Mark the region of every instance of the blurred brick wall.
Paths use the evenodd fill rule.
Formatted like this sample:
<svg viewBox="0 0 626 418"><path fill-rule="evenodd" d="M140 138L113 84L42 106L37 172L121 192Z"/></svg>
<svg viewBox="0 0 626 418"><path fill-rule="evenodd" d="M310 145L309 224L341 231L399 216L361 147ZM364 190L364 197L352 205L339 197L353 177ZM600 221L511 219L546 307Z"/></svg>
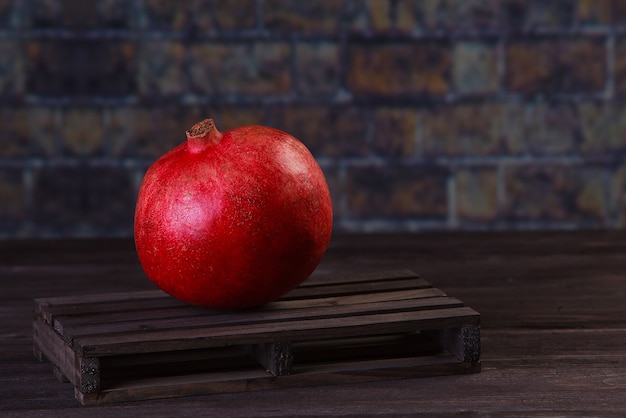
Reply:
<svg viewBox="0 0 626 418"><path fill-rule="evenodd" d="M626 0L317 0L218 0L214 1L138 0L0 0L0 236L92 236L131 235L135 195L145 169L160 155L185 139L184 131L201 118L213 116L223 131L245 124L265 124L288 131L303 141L313 152L327 175L335 205L336 231L622 227L626 173Z"/></svg>

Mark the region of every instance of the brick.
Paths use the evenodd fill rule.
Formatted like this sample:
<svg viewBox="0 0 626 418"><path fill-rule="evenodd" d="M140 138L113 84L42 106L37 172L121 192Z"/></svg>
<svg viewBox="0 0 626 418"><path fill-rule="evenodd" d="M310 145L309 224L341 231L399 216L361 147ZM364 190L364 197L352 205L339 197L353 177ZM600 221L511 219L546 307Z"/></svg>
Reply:
<svg viewBox="0 0 626 418"><path fill-rule="evenodd" d="M211 0L207 1L187 0L148 0L144 3L143 18L145 27L153 29L183 31L198 31L202 33L209 31L224 30L229 31L251 29L255 28L257 24L256 17L256 0Z"/></svg>
<svg viewBox="0 0 626 418"><path fill-rule="evenodd" d="M98 2L93 1L71 0L62 0L61 20L64 27L75 30L82 30L96 28L98 25Z"/></svg>
<svg viewBox="0 0 626 418"><path fill-rule="evenodd" d="M92 40L53 40L49 41L29 41L26 45L27 64L26 69L26 84L28 93L43 96L68 96L72 97L129 95L136 93L135 70L135 47L131 42Z"/></svg>
<svg viewBox="0 0 626 418"><path fill-rule="evenodd" d="M80 73L83 93L90 96L122 96L135 94L137 90L136 75L136 48L135 43L128 41L94 41L85 43L76 53L81 54L73 57L79 60L88 59L86 66L79 65L79 71L86 71L86 73Z"/></svg>
<svg viewBox="0 0 626 418"><path fill-rule="evenodd" d="M374 5L369 3L360 1L356 2L347 0L344 4L344 8L342 11L342 15L341 30L353 34L364 33L371 34L371 28L370 6Z"/></svg>
<svg viewBox="0 0 626 418"><path fill-rule="evenodd" d="M493 106L494 118L493 120L494 126L493 134L500 138L504 148L503 153L509 155L518 155L528 153L527 136L526 132L527 128L527 121L525 117L527 105L517 102L505 102Z"/></svg>
<svg viewBox="0 0 626 418"><path fill-rule="evenodd" d="M622 26L626 25L626 3L621 0L578 0L577 7L577 16L579 25L592 27L607 26L611 25Z"/></svg>
<svg viewBox="0 0 626 418"><path fill-rule="evenodd" d="M19 131L19 136L24 136L29 138L32 144L33 155L48 157L54 157L59 155L60 149L61 112L53 107L37 106L39 107L29 108L25 110L26 114L24 118L20 118Z"/></svg>
<svg viewBox="0 0 626 418"><path fill-rule="evenodd" d="M38 230L43 234L49 234L53 232L66 233L81 220L85 220L87 209L87 191L85 182L86 174L83 170L75 168L46 167L36 170L33 177L33 200L34 214L33 219Z"/></svg>
<svg viewBox="0 0 626 418"><path fill-rule="evenodd" d="M236 107L230 106L228 107L222 107L218 108L209 116L215 118L219 131L225 131L234 129L242 126L255 125L265 125L266 113L265 108L259 107L240 106Z"/></svg>
<svg viewBox="0 0 626 418"><path fill-rule="evenodd" d="M151 160L155 160L173 147L185 140L179 135L171 139L165 135L159 135L158 131L160 120L156 119L156 115L149 109L141 108L135 108L127 110L131 117L128 121L127 132L132 132L133 138L137 151L137 156L141 158L146 158Z"/></svg>
<svg viewBox="0 0 626 418"><path fill-rule="evenodd" d="M509 0L504 3L504 14L506 23L509 30L519 31L520 30L526 31L538 29L568 29L572 27L575 21L577 6L576 0L555 0L551 1L535 0Z"/></svg>
<svg viewBox="0 0 626 418"><path fill-rule="evenodd" d="M590 156L610 156L621 155L626 149L626 107L622 104L609 103L600 104L599 103L578 103L578 113L581 126L581 136L580 151L583 155Z"/></svg>
<svg viewBox="0 0 626 418"><path fill-rule="evenodd" d="M453 78L455 89L459 94L489 94L497 91L500 83L498 67L498 53L495 45L482 42L472 41L463 41L455 44L453 50Z"/></svg>
<svg viewBox="0 0 626 418"><path fill-rule="evenodd" d="M453 20L447 28L465 31L488 30L498 30L503 26L502 21L503 17L501 12L502 0L468 0L464 1L452 1L455 11Z"/></svg>
<svg viewBox="0 0 626 418"><path fill-rule="evenodd" d="M609 180L609 174L607 170L603 169L593 169L586 173L578 174L579 187L575 192L576 198L574 203L576 210L576 214L584 219L588 219L592 221L598 221L605 223L607 219L609 206L606 200L607 192L607 184Z"/></svg>
<svg viewBox="0 0 626 418"><path fill-rule="evenodd" d="M136 110L133 122L135 139L137 146L137 152L140 157L154 160L173 148L186 141L186 136L185 132L195 124L208 116L210 113L201 107L169 106L167 107L160 107L153 110L141 109Z"/></svg>
<svg viewBox="0 0 626 418"><path fill-rule="evenodd" d="M177 1L171 0L148 0L143 3L142 17L146 28L152 29L175 30L183 29L188 23L189 16L192 5L192 1L188 0Z"/></svg>
<svg viewBox="0 0 626 418"><path fill-rule="evenodd" d="M23 8L24 18L27 22L27 26L34 29L41 29L64 28L72 30L85 30L97 28L99 23L99 13L98 8L103 2L75 0L32 0L30 6Z"/></svg>
<svg viewBox="0 0 626 418"><path fill-rule="evenodd" d="M438 18L442 17L445 20L450 19L449 13L442 13L438 16L437 9L443 6L445 9L446 5L438 1L432 1L420 2L403 0L395 3L396 11L387 10L385 15L389 16L389 24L382 28L374 26L375 29L388 29L392 27L399 32L404 33L418 33L422 34L442 26L448 26L447 22L443 22Z"/></svg>
<svg viewBox="0 0 626 418"><path fill-rule="evenodd" d="M27 87L29 93L40 95L52 95L73 94L76 89L74 85L74 72L70 62L70 53L67 51L63 42L45 41L29 41L26 45L27 66L26 64Z"/></svg>
<svg viewBox="0 0 626 418"><path fill-rule="evenodd" d="M115 108L107 109L103 111L105 147L108 154L115 157L122 157L135 156L137 151L136 147L135 136L136 127L135 124L136 111L134 108L116 107Z"/></svg>
<svg viewBox="0 0 626 418"><path fill-rule="evenodd" d="M622 26L626 26L626 3L621 0L611 0L611 5L610 9L611 17L611 23L614 25L624 27Z"/></svg>
<svg viewBox="0 0 626 418"><path fill-rule="evenodd" d="M580 136L579 131L580 130L577 109L573 105L563 104L558 105L541 103L539 104L525 106L525 110L523 119L524 129L529 151L533 154L538 155L562 155L571 154L576 151L576 142Z"/></svg>
<svg viewBox="0 0 626 418"><path fill-rule="evenodd" d="M206 9L206 17L213 15L216 20L216 26L221 30L234 30L251 29L256 27L257 23L256 0L215 0L210 8ZM198 22L197 17L193 21ZM203 26L196 24L201 28Z"/></svg>
<svg viewBox="0 0 626 418"><path fill-rule="evenodd" d="M214 96L218 99L222 96L253 95L277 95L289 93L293 83L290 68L292 52L288 42L256 42L245 44L217 44L213 43L199 44L191 48L191 62L189 70L191 75L192 89L198 93Z"/></svg>
<svg viewBox="0 0 626 418"><path fill-rule="evenodd" d="M452 55L448 44L435 42L416 42L409 44L395 44L355 45L350 48L349 55L347 82L348 86L355 94L408 96L413 95L443 95L449 91L450 87Z"/></svg>
<svg viewBox="0 0 626 418"><path fill-rule="evenodd" d="M313 2L304 2L297 0L264 0L262 10L265 27L270 30L290 33L295 32L301 32L322 34L336 33L339 29L346 16L345 11L345 0L320 0Z"/></svg>
<svg viewBox="0 0 626 418"><path fill-rule="evenodd" d="M462 104L450 106L444 106L420 111L420 117L419 122L422 147L424 155L429 157L440 156L478 156L516 153L516 144L509 137L508 126L503 122L506 116L505 109L500 103L484 103L482 104Z"/></svg>
<svg viewBox="0 0 626 418"><path fill-rule="evenodd" d="M16 12L13 0L0 0L0 23L1 27L6 28L14 27L16 22L17 13Z"/></svg>
<svg viewBox="0 0 626 418"><path fill-rule="evenodd" d="M624 97L626 94L626 37L621 36L616 39L615 46L613 71L614 75L614 83L615 95L619 97Z"/></svg>
<svg viewBox="0 0 626 418"><path fill-rule="evenodd" d="M380 1L370 2L371 27L375 31L387 31L394 28L393 6L391 0L378 0ZM412 27L412 19L408 18L408 25ZM406 14L410 16L410 13Z"/></svg>
<svg viewBox="0 0 626 418"><path fill-rule="evenodd" d="M6 109L1 110L3 127L0 130L2 137L10 139L7 144L3 144L0 150L0 156L27 157L56 156L58 151L58 130L60 125L57 115L50 108L38 107L16 107L18 108Z"/></svg>
<svg viewBox="0 0 626 418"><path fill-rule="evenodd" d="M284 131L292 135L302 141L315 155L325 154L330 150L330 154L340 155L341 151L334 147L331 147L338 144L328 140L333 137L332 129L330 129L328 120L330 113L325 107L319 106L291 106L287 107L282 106L268 108L267 125Z"/></svg>
<svg viewBox="0 0 626 418"><path fill-rule="evenodd" d="M0 41L0 99L3 98L19 97L23 94L25 89L24 62L23 52L17 43L13 41Z"/></svg>
<svg viewBox="0 0 626 418"><path fill-rule="evenodd" d="M506 103L494 110L494 135L502 139L505 153L511 155L530 154L540 156L569 155L578 152L577 146L580 136L580 125L576 107L565 103L558 104L541 102L537 103Z"/></svg>
<svg viewBox="0 0 626 418"><path fill-rule="evenodd" d="M526 94L551 93L599 93L604 89L606 74L606 50L604 46L604 39L565 39L561 40L517 41L509 43L506 50L507 85L510 90Z"/></svg>
<svg viewBox="0 0 626 418"><path fill-rule="evenodd" d="M336 44L328 42L320 43L298 43L295 50L297 78L298 82L297 85L299 93L309 96L324 95L329 95L336 92L339 86L340 63L339 48Z"/></svg>
<svg viewBox="0 0 626 418"><path fill-rule="evenodd" d="M611 216L610 220L612 221L609 226L617 228L622 228L626 227L626 202L624 192L626 189L626 165L622 164L616 166L610 181L610 191L609 212Z"/></svg>
<svg viewBox="0 0 626 418"><path fill-rule="evenodd" d="M623 164L618 164L610 173L608 202L607 206L609 215L609 221L607 226L617 228L622 228L626 227L626 202L624 193L626 189L626 166Z"/></svg>
<svg viewBox="0 0 626 418"><path fill-rule="evenodd" d="M139 45L138 49L137 78L138 90L141 95L147 97L170 96L180 95L186 91L188 81L185 75L185 65L186 51L184 46L181 42L169 41L157 41L153 42L144 42Z"/></svg>
<svg viewBox="0 0 626 418"><path fill-rule="evenodd" d="M423 34L430 34L445 31L458 32L491 29L496 28L499 24L499 3L494 0L468 0L464 1L442 0L404 0L394 1L388 0L371 2L372 27L374 31L390 31L402 33Z"/></svg>
<svg viewBox="0 0 626 418"><path fill-rule="evenodd" d="M610 24L612 17L612 6L613 0L577 0L576 14L578 23L584 26L590 26Z"/></svg>
<svg viewBox="0 0 626 418"><path fill-rule="evenodd" d="M0 235L15 233L18 229L20 224L27 220L28 215L26 202L27 198L21 169L4 168L0 168Z"/></svg>
<svg viewBox="0 0 626 418"><path fill-rule="evenodd" d="M62 142L65 154L77 156L90 156L102 153L104 135L103 118L100 109L68 109L63 112L61 131Z"/></svg>
<svg viewBox="0 0 626 418"><path fill-rule="evenodd" d="M268 125L287 132L294 136L304 143L316 157L321 156L345 157L365 155L369 150L365 139L366 135L366 122L362 110L349 106L344 107L312 106L292 106L287 108L283 107L271 109L268 116Z"/></svg>
<svg viewBox="0 0 626 418"><path fill-rule="evenodd" d="M374 30L379 31L391 30L395 32L419 34L431 34L445 32L458 32L482 30L494 30L500 26L499 0L467 0L463 1L445 0L401 0L397 1L372 1L372 25Z"/></svg>
<svg viewBox="0 0 626 418"><path fill-rule="evenodd" d="M0 158L23 157L29 156L31 152L30 145L30 139L28 133L28 112L23 108L0 108L0 138L2 138L2 144L0 147Z"/></svg>
<svg viewBox="0 0 626 418"><path fill-rule="evenodd" d="M125 0L105 0L97 2L97 10L99 22L99 27L111 29L123 29L130 28L136 25L136 15L133 10L133 4Z"/></svg>
<svg viewBox="0 0 626 418"><path fill-rule="evenodd" d="M129 172L116 168L81 166L83 167L44 167L35 171L33 184L34 192L34 218L36 226L42 234L68 236L96 234L107 235L121 231L127 234L132 230L132 220L134 209L134 190Z"/></svg>
<svg viewBox="0 0 626 418"><path fill-rule="evenodd" d="M359 166L349 167L346 174L346 181L345 190L347 203L346 216L361 220L369 219L432 220L444 220L447 215L447 183L449 175L447 169L437 166L401 166Z"/></svg>
<svg viewBox="0 0 626 418"><path fill-rule="evenodd" d="M63 4L62 0L32 0L29 8L25 9L26 14L23 18L27 21L27 26L34 29L47 29L60 26L63 9Z"/></svg>
<svg viewBox="0 0 626 418"><path fill-rule="evenodd" d="M374 111L373 122L373 137L372 141L373 149L377 154L385 156L393 156L410 157L415 155L416 147L417 112L411 108L379 108Z"/></svg>
<svg viewBox="0 0 626 418"><path fill-rule="evenodd" d="M533 166L521 165L508 168L504 177L505 185L505 213L508 218L515 221L568 222L584 223L588 225L599 225L605 222L607 218L607 203L605 197L608 193L609 173L607 169L601 167L579 166Z"/></svg>
<svg viewBox="0 0 626 418"><path fill-rule="evenodd" d="M132 18L132 3L124 0L107 0L93 1L71 0L31 0L24 6L17 2L13 2L22 7L15 7L13 19L21 26L33 29L67 29L75 31L80 31L98 29L121 29L130 27Z"/></svg>
<svg viewBox="0 0 626 418"><path fill-rule="evenodd" d="M127 169L100 167L93 167L88 170L86 183L87 195L87 219L90 225L98 235L122 234L127 235L132 234L132 229L135 205L135 190L131 174Z"/></svg>
<svg viewBox="0 0 626 418"><path fill-rule="evenodd" d="M455 174L456 182L457 212L458 216L462 223L463 221L487 223L497 221L499 213L498 174L497 168L493 167L472 167L458 170Z"/></svg>

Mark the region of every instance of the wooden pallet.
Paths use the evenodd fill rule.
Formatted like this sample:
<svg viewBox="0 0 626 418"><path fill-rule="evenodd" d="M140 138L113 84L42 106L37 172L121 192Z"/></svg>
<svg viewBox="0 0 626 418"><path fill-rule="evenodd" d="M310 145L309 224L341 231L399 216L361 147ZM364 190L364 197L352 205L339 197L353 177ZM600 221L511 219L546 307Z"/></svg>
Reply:
<svg viewBox="0 0 626 418"><path fill-rule="evenodd" d="M310 279L281 299L256 310L231 312L205 309L185 304L159 291L150 291L39 299L35 299L34 352L40 360L46 358L53 363L56 376L74 385L76 398L83 404L90 404L303 386L323 385L480 372L480 315L457 299L449 297L413 272L401 271Z"/></svg>

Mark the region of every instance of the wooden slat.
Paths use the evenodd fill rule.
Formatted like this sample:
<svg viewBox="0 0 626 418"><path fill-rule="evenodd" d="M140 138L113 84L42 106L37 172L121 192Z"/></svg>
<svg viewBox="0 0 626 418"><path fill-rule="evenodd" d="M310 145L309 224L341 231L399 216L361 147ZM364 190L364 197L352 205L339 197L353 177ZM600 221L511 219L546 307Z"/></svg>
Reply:
<svg viewBox="0 0 626 418"><path fill-rule="evenodd" d="M105 390L97 395L80 397L83 404L90 405L138 400L155 399L197 395L256 391L260 390L342 384L456 374L473 373L480 371L480 364L470 363L460 363L450 355L439 355L436 356L399 358L375 361L347 362L309 365L296 368L291 375L273 378L261 370L252 370L188 375L175 377L147 379L124 382Z"/></svg>
<svg viewBox="0 0 626 418"><path fill-rule="evenodd" d="M93 335L73 340L75 348L81 355L98 356L144 352L177 350L203 347L222 346L228 344L244 344L252 340L260 342L289 339L293 341L320 338L328 338L363 335L378 335L390 333L410 332L416 329L428 329L451 328L466 325L477 325L480 317L473 309L466 307L455 308L352 317L345 317L295 321L288 329L277 329L276 324L259 324L252 328L248 328L243 335L241 326L226 326L217 328L205 329L150 331L138 335L130 333L111 335Z"/></svg>
<svg viewBox="0 0 626 418"><path fill-rule="evenodd" d="M49 322L56 316L76 316L82 314L137 311L144 311L148 309L169 309L178 308L183 309L191 306L173 298L159 290L151 290L130 293L117 293L46 298L35 299L35 311ZM408 270L361 274L351 277L325 278L321 282L299 287L283 297L280 301L289 301L303 299L325 298L374 293L400 291L410 289L432 289L432 285ZM210 313L210 309L204 311Z"/></svg>
<svg viewBox="0 0 626 418"><path fill-rule="evenodd" d="M167 320L177 318L190 318L198 316L223 315L225 311L215 311L182 303L179 305L165 308L161 307L145 307L141 309L128 309L124 310L117 306L113 309L98 309L93 312L84 311L78 314L53 315L54 322L59 324L59 331L64 327L73 327L83 325L91 327L100 324L120 323L130 321ZM260 309L261 312L267 311L305 309L320 307L330 307L387 301L399 301L413 299L446 296L441 290L433 288L411 290L333 297L314 298L299 300L280 300L269 304Z"/></svg>
<svg viewBox="0 0 626 418"><path fill-rule="evenodd" d="M55 329L63 336L66 342L71 343L74 339L86 337L93 335L110 335L129 333L139 336L146 332L153 333L158 331L203 329L208 332L215 328L240 326L240 333L246 333L247 328L251 328L258 324L271 324L278 328L289 329L292 322L303 320L379 315L387 313L411 311L418 311L439 308L451 308L462 306L462 302L452 298L442 297L427 298L332 306L322 306L305 309L256 311L253 316L247 312L218 314L201 316L185 316L181 317L156 319L150 321L129 319L121 322L106 322L91 324L84 322L74 325L68 321L64 324L60 321L54 324Z"/></svg>
<svg viewBox="0 0 626 418"><path fill-rule="evenodd" d="M35 299L35 312L44 318L50 324L55 316L68 315L79 315L85 313L109 312L114 311L137 311L148 308L159 309L163 309L174 307L184 306L183 303L167 295L161 291L142 291L130 293L117 293L97 295L88 295L72 297L66 299L61 297L53 298L43 298Z"/></svg>
<svg viewBox="0 0 626 418"><path fill-rule="evenodd" d="M382 292L367 293L329 297L319 297L300 300L280 300L269 304L262 308L264 310L289 309L298 309L329 306L353 305L385 301L399 301L411 299L419 299L446 296L444 292L439 289L430 287L432 288L423 288Z"/></svg>

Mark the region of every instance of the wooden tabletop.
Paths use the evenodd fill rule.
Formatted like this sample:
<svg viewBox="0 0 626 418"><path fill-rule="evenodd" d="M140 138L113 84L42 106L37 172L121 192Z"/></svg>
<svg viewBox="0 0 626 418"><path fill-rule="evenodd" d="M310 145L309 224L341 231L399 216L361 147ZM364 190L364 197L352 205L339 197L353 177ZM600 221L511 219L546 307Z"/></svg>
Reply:
<svg viewBox="0 0 626 418"><path fill-rule="evenodd" d="M436 233L381 235L336 235L316 275L410 269L481 314L482 372L475 374L201 396L84 407L77 402L68 383L62 383L53 376L50 363L41 363L33 356L32 341L33 298L154 289L137 262L132 239L89 240L0 241L0 339L0 415L71 416L87 412L92 416L370 416L626 416L626 231L594 232Z"/></svg>

